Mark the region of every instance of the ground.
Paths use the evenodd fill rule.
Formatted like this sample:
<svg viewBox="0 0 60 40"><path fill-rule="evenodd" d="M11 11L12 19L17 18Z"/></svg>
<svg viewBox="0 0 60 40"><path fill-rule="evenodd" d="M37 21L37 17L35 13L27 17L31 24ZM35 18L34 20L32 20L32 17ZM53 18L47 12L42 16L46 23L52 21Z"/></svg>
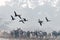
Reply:
<svg viewBox="0 0 60 40"><path fill-rule="evenodd" d="M44 38L46 39L38 38L19 38L21 39L13 38L8 39L6 38L0 38L0 40L60 40L60 37L56 38L57 39L53 38L48 38L50 39Z"/></svg>

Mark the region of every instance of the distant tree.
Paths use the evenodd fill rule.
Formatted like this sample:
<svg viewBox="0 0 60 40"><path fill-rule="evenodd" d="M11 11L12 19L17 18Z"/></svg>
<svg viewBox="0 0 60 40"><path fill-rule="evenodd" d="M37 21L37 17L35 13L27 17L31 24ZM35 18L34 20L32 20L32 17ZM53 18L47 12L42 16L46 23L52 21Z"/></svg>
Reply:
<svg viewBox="0 0 60 40"><path fill-rule="evenodd" d="M19 31L17 30L14 31L15 37L16 38L20 37L19 36Z"/></svg>
<svg viewBox="0 0 60 40"><path fill-rule="evenodd" d="M30 31L27 31L27 37L30 37Z"/></svg>
<svg viewBox="0 0 60 40"><path fill-rule="evenodd" d="M38 32L41 34L39 35L41 39L42 38L45 36L43 36L43 32L42 31Z"/></svg>
<svg viewBox="0 0 60 40"><path fill-rule="evenodd" d="M11 36L14 37L15 37L14 30L10 32Z"/></svg>
<svg viewBox="0 0 60 40"><path fill-rule="evenodd" d="M42 32L44 37L48 36L47 35L47 32Z"/></svg>
<svg viewBox="0 0 60 40"><path fill-rule="evenodd" d="M58 36L60 36L60 30L58 33Z"/></svg>
<svg viewBox="0 0 60 40"><path fill-rule="evenodd" d="M13 36L13 32L11 31L10 35L11 33L11 36Z"/></svg>
<svg viewBox="0 0 60 40"><path fill-rule="evenodd" d="M22 30L20 30L19 33L20 35L18 36L23 37L23 35L24 31Z"/></svg>
<svg viewBox="0 0 60 40"><path fill-rule="evenodd" d="M52 34L52 36L57 38L58 34L56 31L53 31Z"/></svg>
<svg viewBox="0 0 60 40"><path fill-rule="evenodd" d="M20 28L17 29L19 33L19 37L22 37L23 35L23 30Z"/></svg>
<svg viewBox="0 0 60 40"><path fill-rule="evenodd" d="M37 31L35 31L34 34L37 38L39 36L39 32Z"/></svg>

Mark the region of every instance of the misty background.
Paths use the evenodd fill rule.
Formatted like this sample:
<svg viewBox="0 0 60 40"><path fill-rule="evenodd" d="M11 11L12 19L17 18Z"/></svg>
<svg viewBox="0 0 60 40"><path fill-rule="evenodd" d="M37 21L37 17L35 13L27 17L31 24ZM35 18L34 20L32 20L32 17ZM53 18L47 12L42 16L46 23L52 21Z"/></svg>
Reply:
<svg viewBox="0 0 60 40"><path fill-rule="evenodd" d="M0 30L4 30L9 31L19 28L24 29L22 30L29 31L27 30L31 31L40 30L50 32L55 31L53 30L59 31L60 29L60 0L9 0L11 1L6 1L5 0L4 5L0 6ZM13 15L14 17L14 11L16 11L18 15L19 13L23 18L27 18L28 20L29 21L25 22L25 24L19 22L19 18L17 17L16 16L16 20L12 21L10 15ZM44 21L43 24L43 26L40 26L39 22L38 24L38 19L40 19ZM45 19L45 17L49 17L47 18L51 20L52 21L47 23Z"/></svg>

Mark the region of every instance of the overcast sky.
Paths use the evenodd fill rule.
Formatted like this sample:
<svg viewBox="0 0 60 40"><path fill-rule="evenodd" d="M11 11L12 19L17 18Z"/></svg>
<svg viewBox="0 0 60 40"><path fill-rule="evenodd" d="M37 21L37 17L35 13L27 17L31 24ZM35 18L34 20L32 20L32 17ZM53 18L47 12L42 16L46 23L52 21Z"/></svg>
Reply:
<svg viewBox="0 0 60 40"><path fill-rule="evenodd" d="M41 30L50 32L55 30L58 31L60 30L60 0L5 0L7 1L3 0L0 0L0 29L3 30L1 29L8 30L12 30L18 28L22 28L24 30L28 30L32 31L37 30ZM12 21L10 15L13 15L14 17L14 11L16 11L18 15L19 13L23 18L27 18L28 20L29 21L25 22L25 24L19 22L20 19L16 17L15 16L16 20ZM44 21L42 26L39 25L38 20L39 19L40 19ZM47 18L51 20L50 22L46 22L45 17L49 17Z"/></svg>

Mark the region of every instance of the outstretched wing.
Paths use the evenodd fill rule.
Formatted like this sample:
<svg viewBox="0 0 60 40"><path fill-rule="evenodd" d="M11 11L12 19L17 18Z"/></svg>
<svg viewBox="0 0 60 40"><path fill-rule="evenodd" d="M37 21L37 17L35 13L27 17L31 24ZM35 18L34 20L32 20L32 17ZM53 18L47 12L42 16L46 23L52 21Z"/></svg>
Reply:
<svg viewBox="0 0 60 40"><path fill-rule="evenodd" d="M24 21L22 20L18 21L24 23Z"/></svg>
<svg viewBox="0 0 60 40"><path fill-rule="evenodd" d="M39 24L42 26L42 23Z"/></svg>
<svg viewBox="0 0 60 40"><path fill-rule="evenodd" d="M50 20L49 21L47 17L45 17L46 21L49 22Z"/></svg>
<svg viewBox="0 0 60 40"><path fill-rule="evenodd" d="M15 16L16 18L17 14L14 10Z"/></svg>
<svg viewBox="0 0 60 40"><path fill-rule="evenodd" d="M15 20L13 16L11 15L12 20Z"/></svg>
<svg viewBox="0 0 60 40"><path fill-rule="evenodd" d="M21 19L21 15L17 15L20 19Z"/></svg>

